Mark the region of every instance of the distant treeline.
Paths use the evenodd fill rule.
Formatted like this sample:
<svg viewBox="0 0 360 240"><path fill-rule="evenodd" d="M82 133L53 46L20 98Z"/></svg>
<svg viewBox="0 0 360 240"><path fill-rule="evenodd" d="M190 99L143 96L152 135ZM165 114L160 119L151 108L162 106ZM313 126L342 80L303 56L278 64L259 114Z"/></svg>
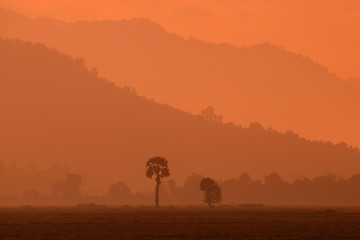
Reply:
<svg viewBox="0 0 360 240"><path fill-rule="evenodd" d="M229 204L259 203L266 204L288 204L311 205L360 205L360 174L354 175L347 179L340 176L332 175L327 175L315 177L310 179L306 178L297 179L291 182L285 181L276 173L272 173L268 175L261 180L253 180L248 173L243 173L237 178L233 178L218 182L222 190L222 204ZM194 174L188 177L183 187L177 187L173 180L168 180L162 190L162 201L169 203L201 203L203 196L199 189L199 184L203 176Z"/></svg>
<svg viewBox="0 0 360 240"><path fill-rule="evenodd" d="M112 184L105 189L103 194L95 196L88 195L83 186L83 178L78 174L72 173L66 165L55 165L43 170L35 163L31 162L23 166L19 166L15 163L5 164L0 161L0 205L21 205L68 204L89 203L115 205L153 205L154 191L144 192L133 192L126 183L120 181ZM253 180L248 173L243 173L237 178L233 178L218 182L222 190L222 204L230 204L234 205L250 203L269 204L329 205L360 205L360 174L353 175L349 178L333 175L321 176L309 179L305 178L295 180L291 182L285 181L276 173L272 173L260 180ZM204 193L200 191L200 181L205 177L198 174L192 174L186 180L183 186L178 186L174 180L168 180L163 182L160 188L161 203L165 205L188 204L203 204Z"/></svg>

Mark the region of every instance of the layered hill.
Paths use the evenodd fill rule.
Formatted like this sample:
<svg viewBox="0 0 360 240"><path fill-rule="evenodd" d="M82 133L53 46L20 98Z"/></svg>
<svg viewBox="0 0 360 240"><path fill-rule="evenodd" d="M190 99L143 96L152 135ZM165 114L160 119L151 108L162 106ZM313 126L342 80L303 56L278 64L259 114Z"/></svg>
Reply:
<svg viewBox="0 0 360 240"><path fill-rule="evenodd" d="M81 59L75 59L39 44L34 44L17 40L0 40L0 160L7 162L34 161L42 164L56 162L67 163L84 177L87 187L99 191L118 180L126 181L133 189L145 187L151 181L145 179L145 161L156 154L168 158L170 166L172 178L181 183L190 173L196 172L219 179L234 177L245 171L256 177L261 177L271 172L277 172L287 178L303 176L313 176L331 172L348 176L360 171L360 152L344 143L338 144L305 140L292 132L283 134L271 129L263 129L259 123L254 123L248 128L207 120L203 117L190 114L139 96L128 88L122 88L97 76L96 70L88 70Z"/></svg>
<svg viewBox="0 0 360 240"><path fill-rule="evenodd" d="M67 23L48 18L31 19L7 10L1 9L0 14L0 37L16 37L34 42L41 42L77 57L85 58L88 65L97 67L100 75L114 82L120 86L128 86L135 87L138 93L154 99L158 102L167 104L196 114L209 105L214 106L216 111L224 116L225 121L237 122L245 126L254 121L260 121L266 128L270 126L282 132L291 129L308 138L330 140L336 142L344 141L360 146L360 116L357 111L360 106L360 89L358 83L346 82L331 73L323 66L314 62L310 58L295 54L267 43L239 48L226 44L214 44L190 38L186 39L167 32L157 24L146 19L139 19L119 21L103 21Z"/></svg>

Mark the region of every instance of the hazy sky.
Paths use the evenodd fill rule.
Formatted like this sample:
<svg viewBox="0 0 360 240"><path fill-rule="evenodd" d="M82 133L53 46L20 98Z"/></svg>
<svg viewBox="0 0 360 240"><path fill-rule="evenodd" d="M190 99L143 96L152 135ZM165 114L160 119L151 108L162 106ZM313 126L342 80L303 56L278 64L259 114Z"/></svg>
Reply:
<svg viewBox="0 0 360 240"><path fill-rule="evenodd" d="M119 20L127 18L147 17L157 22L170 32L175 32L186 37L190 35L205 40L217 42L229 42L237 45L261 43L265 41L282 46L289 50L308 56L328 67L330 72L334 72L343 78L360 76L360 71L358 57L360 53L360 0L345 0L339 1L319 0L315 1L305 0L183 0L73 0L0 0L0 6L11 9L31 17L53 17L68 21L103 19Z"/></svg>

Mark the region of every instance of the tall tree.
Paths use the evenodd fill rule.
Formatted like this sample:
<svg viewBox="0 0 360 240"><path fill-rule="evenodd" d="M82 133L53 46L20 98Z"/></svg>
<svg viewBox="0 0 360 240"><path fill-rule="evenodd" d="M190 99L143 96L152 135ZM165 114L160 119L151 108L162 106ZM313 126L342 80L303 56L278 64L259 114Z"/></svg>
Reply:
<svg viewBox="0 0 360 240"><path fill-rule="evenodd" d="M210 208L211 207L214 207L214 204L220 202L222 197L221 193L221 189L220 187L213 179L209 178L204 178L200 183L200 190L205 192L204 202L208 204Z"/></svg>
<svg viewBox="0 0 360 240"><path fill-rule="evenodd" d="M159 207L159 190L162 178L171 176L168 167L168 162L165 158L159 157L154 157L150 159L149 159L146 164L147 169L146 172L146 176L151 179L152 179L154 175L156 183L155 198L155 203L156 207Z"/></svg>

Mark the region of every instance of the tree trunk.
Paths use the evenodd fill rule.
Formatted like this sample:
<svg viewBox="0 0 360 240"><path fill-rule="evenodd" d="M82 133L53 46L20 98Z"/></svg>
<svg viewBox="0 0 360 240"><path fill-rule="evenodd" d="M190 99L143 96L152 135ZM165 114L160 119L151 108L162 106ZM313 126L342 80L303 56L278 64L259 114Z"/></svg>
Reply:
<svg viewBox="0 0 360 240"><path fill-rule="evenodd" d="M156 179L156 184L155 199L155 206L158 207L159 207L159 190L160 184L161 182L159 178Z"/></svg>

